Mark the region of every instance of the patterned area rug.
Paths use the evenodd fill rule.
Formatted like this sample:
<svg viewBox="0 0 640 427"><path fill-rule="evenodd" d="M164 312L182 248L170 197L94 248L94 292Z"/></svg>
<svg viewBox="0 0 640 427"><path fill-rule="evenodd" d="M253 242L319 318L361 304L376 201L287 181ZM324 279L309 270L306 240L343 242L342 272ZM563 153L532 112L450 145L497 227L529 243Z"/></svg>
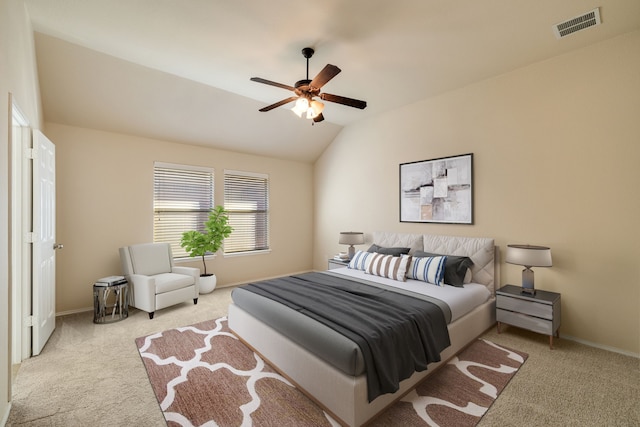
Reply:
<svg viewBox="0 0 640 427"><path fill-rule="evenodd" d="M244 426L338 426L336 422L228 331L226 317L138 338L136 342L155 394L169 426ZM502 347L485 340L477 340L402 399L389 408L369 425L376 426L475 426L527 358L527 354Z"/></svg>

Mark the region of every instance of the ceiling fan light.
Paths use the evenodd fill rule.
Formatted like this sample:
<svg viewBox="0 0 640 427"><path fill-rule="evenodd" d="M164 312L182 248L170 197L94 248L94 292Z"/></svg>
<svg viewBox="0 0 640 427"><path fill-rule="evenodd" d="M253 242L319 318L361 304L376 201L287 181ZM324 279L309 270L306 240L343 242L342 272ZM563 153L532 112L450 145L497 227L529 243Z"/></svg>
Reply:
<svg viewBox="0 0 640 427"><path fill-rule="evenodd" d="M294 106L291 110L299 117L302 117L302 114L306 112L309 108L309 104L307 99L300 97L296 102Z"/></svg>
<svg viewBox="0 0 640 427"><path fill-rule="evenodd" d="M311 118L309 119L315 118L320 115L323 111L324 107L324 104L318 101L313 100L310 104L310 107L307 113L307 118Z"/></svg>

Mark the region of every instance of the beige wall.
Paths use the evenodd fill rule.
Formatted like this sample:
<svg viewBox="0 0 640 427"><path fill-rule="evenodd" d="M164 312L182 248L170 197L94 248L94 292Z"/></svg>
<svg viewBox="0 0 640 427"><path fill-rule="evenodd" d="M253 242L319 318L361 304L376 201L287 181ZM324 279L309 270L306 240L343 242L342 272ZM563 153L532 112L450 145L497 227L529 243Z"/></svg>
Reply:
<svg viewBox="0 0 640 427"><path fill-rule="evenodd" d="M230 169L268 174L270 181L270 254L224 257L220 252L214 259L207 261L207 269L216 273L220 287L252 280L308 270L312 268L312 231L313 227L312 168L310 164L272 159L130 136L47 123L44 132L56 144L57 188L57 238L65 247L57 253L57 294L56 312L61 313L80 310L92 307L92 285L97 278L121 273L118 252L120 246L153 241L153 165L155 161L211 167L215 169L215 204L223 204L223 169ZM201 260L197 258L185 264L201 268Z"/></svg>
<svg viewBox="0 0 640 427"><path fill-rule="evenodd" d="M337 244L339 231L358 230L368 233L367 243L371 243L370 233L376 230L493 237L502 250L509 242L548 245L552 250L554 267L535 269L537 287L562 293L562 334L635 354L640 354L640 228L638 224L640 169L640 32L637 31L570 54L564 55L363 121L344 130L315 164L315 228L314 267L324 267L328 256L346 248ZM474 153L475 225L416 224L399 222L398 164L466 153ZM520 267L501 263L502 283L521 283Z"/></svg>

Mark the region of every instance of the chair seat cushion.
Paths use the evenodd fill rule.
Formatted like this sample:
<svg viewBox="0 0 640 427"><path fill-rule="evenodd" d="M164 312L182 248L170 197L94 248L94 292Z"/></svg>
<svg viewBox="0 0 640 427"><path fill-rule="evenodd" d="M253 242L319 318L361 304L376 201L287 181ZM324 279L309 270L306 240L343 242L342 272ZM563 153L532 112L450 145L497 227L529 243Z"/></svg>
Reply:
<svg viewBox="0 0 640 427"><path fill-rule="evenodd" d="M194 277L186 275L173 273L163 273L152 276L155 278L156 286L156 294L160 294L184 288L195 284L195 280Z"/></svg>

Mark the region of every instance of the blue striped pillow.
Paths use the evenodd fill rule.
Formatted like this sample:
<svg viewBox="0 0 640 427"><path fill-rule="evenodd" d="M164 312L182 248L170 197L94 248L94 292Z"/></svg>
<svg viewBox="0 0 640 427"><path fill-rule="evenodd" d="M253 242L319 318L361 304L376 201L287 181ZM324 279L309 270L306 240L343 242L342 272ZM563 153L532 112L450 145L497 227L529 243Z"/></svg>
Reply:
<svg viewBox="0 0 640 427"><path fill-rule="evenodd" d="M408 278L422 281L440 286L444 286L443 280L444 278L444 268L447 256L438 256L436 257L413 257L407 273Z"/></svg>
<svg viewBox="0 0 640 427"><path fill-rule="evenodd" d="M359 250L355 254L349 263L348 268L353 269L359 270L366 271L373 257L374 253L364 252Z"/></svg>

